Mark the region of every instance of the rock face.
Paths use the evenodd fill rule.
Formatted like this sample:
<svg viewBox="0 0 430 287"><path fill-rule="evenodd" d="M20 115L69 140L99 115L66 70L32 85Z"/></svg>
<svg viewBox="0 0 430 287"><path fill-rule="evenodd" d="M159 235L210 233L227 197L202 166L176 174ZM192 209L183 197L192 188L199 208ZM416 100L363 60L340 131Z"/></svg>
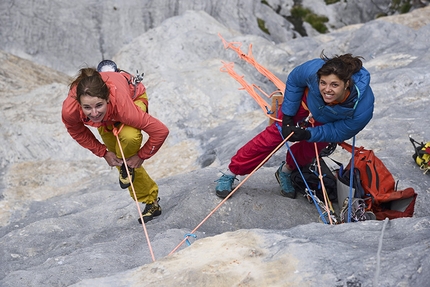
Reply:
<svg viewBox="0 0 430 287"><path fill-rule="evenodd" d="M137 224L138 210L128 194L118 187L116 171L108 168L105 162L83 149L69 137L61 121L61 105L68 91L70 76L4 52L0 53L0 123L2 134L0 138L0 246L0 286L135 286L145 285L173 286L189 284L205 286L425 286L430 279L428 250L430 213L427 204L430 200L428 178L412 160L413 150L407 135L427 142L430 138L426 117L429 102L430 74L430 10L427 6L406 15L388 17L342 28L327 34L276 42L258 34L251 35L225 25L203 9L181 13L164 21L152 22L150 29L119 45L112 57L122 69L143 72L150 99L150 113L165 122L171 132L166 145L144 166L159 184L163 215L145 225L145 230ZM251 43L254 58L283 81L295 66L320 54L323 49L328 55L347 53L364 56L364 66L371 72L376 102L373 120L357 137L357 144L374 150L399 182L398 188L413 187L418 194L414 218L345 224L330 226L319 223L316 208L301 197L295 200L281 197L274 173L285 155L285 149L278 152L251 177L240 177L243 184L229 201L223 202L214 195L215 181L239 147L264 128L268 121L254 101L229 74L220 71L223 63L234 63L234 69L250 83L255 83L270 94L275 88L266 78L238 58L233 51L225 49L219 35L228 41L242 43L242 50L247 53ZM60 40L57 47L62 51L61 57L51 53L52 66L61 65L76 72L73 63L96 65L101 54L86 59L89 54L63 48ZM88 12L103 10L102 6L86 8L81 18L68 18L70 30L91 27L98 18ZM77 4L50 2L52 16L77 10ZM349 156L341 149L332 154L335 159L346 162ZM72 64L63 64L68 51L74 51ZM124 7L107 2L114 12ZM47 60L41 54L35 53L40 62ZM85 39L85 34L75 34L75 39ZM14 3L9 9L16 9L22 3ZM25 35L24 30L16 32L17 37ZM33 5L35 15L43 14ZM51 37L54 32L43 30ZM88 23L76 29L75 25Z"/></svg>
<svg viewBox="0 0 430 287"><path fill-rule="evenodd" d="M187 10L204 11L226 27L244 34L257 35L278 44L301 36L287 19L291 15L290 11L296 1L290 0L272 0L268 1L238 0L197 1L189 0L160 0L155 2L150 0L110 1L95 0L89 1L77 0L73 2L61 0L35 2L26 0L18 2L2 1L0 5L0 35L0 49L21 57L72 75L83 65L92 64L99 60L113 57L119 49L147 31L159 26L166 19L184 14ZM327 26L330 30L375 19L376 15L389 12L389 0L365 1L343 1L327 6L323 0L310 1L306 0L302 4L317 14L327 16L329 20ZM315 33L309 25L305 25L308 36Z"/></svg>
<svg viewBox="0 0 430 287"><path fill-rule="evenodd" d="M426 286L428 275L423 274L424 270L429 267L428 256L422 253L412 260L407 260L406 264L395 265L399 258L403 258L407 249L426 248L422 240L428 235L429 229L421 226L429 224L428 220L418 219L404 220L358 224L352 229L345 224L327 232L326 226L315 223L290 229L286 231L263 230L257 229L229 232L209 238L199 240L185 250L150 264L104 278L84 280L72 286L137 286L142 283L169 286L196 284L200 286L405 286ZM402 234L395 230L400 230L406 225L414 225L412 234L406 232ZM333 245L335 235L340 239L336 241L336 251L324 247ZM399 247L398 237L407 239L401 243L406 247ZM187 266L183 269L178 270L178 266Z"/></svg>

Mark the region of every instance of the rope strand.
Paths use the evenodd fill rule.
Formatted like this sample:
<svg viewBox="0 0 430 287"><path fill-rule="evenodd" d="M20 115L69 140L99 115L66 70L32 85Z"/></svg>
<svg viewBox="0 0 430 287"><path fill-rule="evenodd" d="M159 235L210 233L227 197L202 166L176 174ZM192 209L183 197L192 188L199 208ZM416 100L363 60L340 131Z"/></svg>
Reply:
<svg viewBox="0 0 430 287"><path fill-rule="evenodd" d="M271 156L279 150L288 140L293 134L292 132L288 137L283 140L262 162L249 174L236 186L229 195L225 198L207 215L190 233L190 234L194 234L197 229L211 216L225 203L225 201L229 199L238 189L241 185L249 179L251 175L255 173L261 166L269 160ZM185 238L167 255L170 255L174 253L186 240L186 238Z"/></svg>
<svg viewBox="0 0 430 287"><path fill-rule="evenodd" d="M373 281L373 286L376 287L378 286L378 282L380 273L380 256L382 248L383 238L386 227L389 221L389 219L387 218L385 218L381 232L381 234L379 240L377 254L377 258L375 274Z"/></svg>
<svg viewBox="0 0 430 287"><path fill-rule="evenodd" d="M282 81L271 72L263 66L258 63L255 59L252 54L252 45L253 44L249 45L249 51L247 56L240 48L242 43L236 42L228 42L220 35L222 34L218 34L218 35L221 39L223 42L225 50L226 49L230 48L238 54L240 58L244 60L254 66L260 73L266 77L281 91L285 91L286 86L284 82Z"/></svg>
<svg viewBox="0 0 430 287"><path fill-rule="evenodd" d="M128 178L129 178L135 202L138 210L145 236L147 240L148 245L153 262L155 262L155 258L151 245L147 231L146 226L144 222L142 214L137 197L130 173L127 165L125 156L120 142L119 135L120 132L124 126L124 124L123 123L119 129L118 130L115 126L113 129L113 134L115 135L121 154L124 163Z"/></svg>
<svg viewBox="0 0 430 287"><path fill-rule="evenodd" d="M321 182L321 187L324 199L325 207L329 220L330 224L333 225L333 222L331 217L330 215L332 211L334 214L334 210L330 200L329 201L327 193L323 179L320 161L319 159L319 155L316 142L314 142L314 146L315 150L317 164L319 176L320 184Z"/></svg>
<svg viewBox="0 0 430 287"><path fill-rule="evenodd" d="M353 196L353 184L354 176L355 152L355 135L353 138L353 142L351 150L351 157L350 176L350 181L348 203L348 217L347 221L348 223L351 222L352 204L352 197L356 195L354 194Z"/></svg>
<svg viewBox="0 0 430 287"><path fill-rule="evenodd" d="M223 67L219 70L222 72L226 72L233 78L242 85L242 89L246 90L257 103L264 112L266 116L273 120L278 121L282 121L272 116L266 111L270 110L266 101L256 92L254 88L258 89L259 91L269 98L271 98L271 94L270 96L261 89L261 88L254 84L250 85L244 80L244 76L241 76L236 73L233 68L234 64L232 63L227 63L223 62Z"/></svg>
<svg viewBox="0 0 430 287"><path fill-rule="evenodd" d="M282 81L271 72L263 66L256 61L252 54L252 45L249 46L249 51L246 55L240 48L242 43L234 42L227 42L219 33L218 35L222 40L225 49L231 49L237 53L239 57L254 66L258 72L259 72L267 78L277 87L277 91L274 92L269 95L256 85L250 85L244 80L244 76L239 75L233 70L234 64L232 63L227 63L223 62L223 67L219 70L222 72L226 72L237 81L242 85L243 89L247 91L259 105L264 112L266 116L275 121L281 122L281 120L277 118L270 115L268 106L266 102L255 90L256 89L268 98L270 98L275 94L279 94L283 95L286 87L285 83Z"/></svg>

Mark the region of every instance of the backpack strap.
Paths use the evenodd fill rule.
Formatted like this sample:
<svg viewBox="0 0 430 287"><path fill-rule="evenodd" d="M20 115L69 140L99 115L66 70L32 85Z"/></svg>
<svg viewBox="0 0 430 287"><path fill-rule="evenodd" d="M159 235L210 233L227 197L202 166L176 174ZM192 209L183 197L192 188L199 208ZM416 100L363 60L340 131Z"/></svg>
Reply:
<svg viewBox="0 0 430 287"><path fill-rule="evenodd" d="M345 142L344 142L337 144L339 145L344 149L351 153L352 153L353 146L352 145ZM365 147L361 146L358 148L354 146L355 152L356 153L360 151L364 150L364 148Z"/></svg>
<svg viewBox="0 0 430 287"><path fill-rule="evenodd" d="M130 73L124 70L119 69L118 71L127 81L129 85L130 86L134 88L134 92L132 98L133 101L141 101L146 107L146 112L149 113L149 103L148 98L146 94L146 88L144 89L144 93L142 94L137 94L137 85L142 81L143 75L144 74L140 75L134 76Z"/></svg>

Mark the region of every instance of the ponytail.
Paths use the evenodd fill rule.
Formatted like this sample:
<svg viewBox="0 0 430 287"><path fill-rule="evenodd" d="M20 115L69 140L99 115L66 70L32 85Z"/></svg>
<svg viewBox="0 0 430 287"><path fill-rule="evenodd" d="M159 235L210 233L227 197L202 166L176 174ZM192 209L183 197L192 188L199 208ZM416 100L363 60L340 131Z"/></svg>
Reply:
<svg viewBox="0 0 430 287"><path fill-rule="evenodd" d="M71 88L76 86L76 100L80 103L81 96L85 95L89 96L96 97L103 99L108 100L109 96L109 88L103 80L100 74L96 69L92 68L82 68L80 71L78 76L74 79L70 85Z"/></svg>

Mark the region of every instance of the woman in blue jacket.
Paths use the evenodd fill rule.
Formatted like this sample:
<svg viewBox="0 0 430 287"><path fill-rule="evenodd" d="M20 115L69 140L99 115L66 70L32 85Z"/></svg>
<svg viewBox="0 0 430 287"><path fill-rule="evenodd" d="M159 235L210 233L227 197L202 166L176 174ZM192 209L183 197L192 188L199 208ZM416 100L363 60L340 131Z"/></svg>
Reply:
<svg viewBox="0 0 430 287"><path fill-rule="evenodd" d="M289 140L296 143L291 146L285 160L274 174L281 186L281 195L292 198L296 198L296 193L290 179L290 173L297 167L290 153L294 155L299 167L311 163L315 156L314 142L318 143L317 148L319 152L331 142L342 142L352 137L362 130L372 118L374 106L374 96L370 85L370 74L362 65L361 57L355 57L350 54L339 55L329 58L322 53L320 58L308 61L298 66L292 70L288 77L281 110L278 116L282 121L282 129L278 129L278 123L273 123L237 151L236 155L232 157L228 170L217 180L216 195L225 199L232 190L232 186L237 175L245 175L251 172L268 156L283 139L293 133ZM312 126L302 125L308 120L313 122Z"/></svg>

